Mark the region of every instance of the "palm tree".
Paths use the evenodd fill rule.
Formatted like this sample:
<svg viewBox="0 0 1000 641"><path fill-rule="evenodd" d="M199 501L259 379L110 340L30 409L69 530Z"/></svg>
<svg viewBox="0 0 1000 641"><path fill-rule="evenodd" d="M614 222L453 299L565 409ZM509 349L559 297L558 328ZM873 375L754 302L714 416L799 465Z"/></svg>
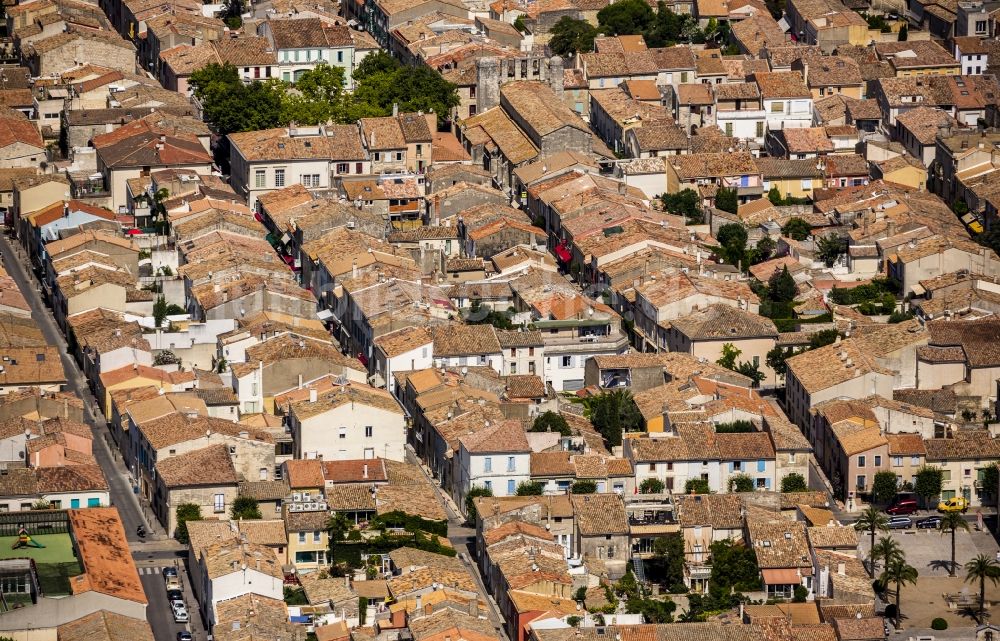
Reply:
<svg viewBox="0 0 1000 641"><path fill-rule="evenodd" d="M907 564L904 557L901 553L899 556L893 558L887 563L886 567L881 576L881 580L886 584L890 582L895 583L896 628L899 628L901 616L900 601L900 595L902 586L906 583L915 584L918 577L918 573L917 569Z"/></svg>
<svg viewBox="0 0 1000 641"><path fill-rule="evenodd" d="M949 530L951 535L951 562L949 568L949 576L954 577L956 572L957 567L955 559L956 551L956 534L957 530L962 530L969 531L970 528L968 523L959 512L946 512L941 518L940 527L942 536Z"/></svg>
<svg viewBox="0 0 1000 641"><path fill-rule="evenodd" d="M875 537L877 531L887 531L888 527L888 520L885 514L881 513L874 505L869 505L862 513L854 525L856 530L869 532L870 538L870 549L875 548ZM874 562L870 568L870 576L874 578L875 573Z"/></svg>
<svg viewBox="0 0 1000 641"><path fill-rule="evenodd" d="M873 572L879 559L881 559L886 567L892 559L902 557L902 549L896 541L890 536L882 536L875 545L871 548L870 559L872 566Z"/></svg>
<svg viewBox="0 0 1000 641"><path fill-rule="evenodd" d="M980 623L982 622L985 603L985 583L988 578L991 581L996 585L1000 580L1000 567L994 559L982 554L969 561L965 564L966 574L965 583L972 583L978 580L979 586L979 617Z"/></svg>

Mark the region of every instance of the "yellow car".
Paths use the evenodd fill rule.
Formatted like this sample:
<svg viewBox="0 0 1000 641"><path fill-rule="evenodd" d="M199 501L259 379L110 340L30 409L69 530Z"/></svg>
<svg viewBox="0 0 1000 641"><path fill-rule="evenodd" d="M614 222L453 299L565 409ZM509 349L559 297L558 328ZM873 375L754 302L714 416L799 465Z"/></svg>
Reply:
<svg viewBox="0 0 1000 641"><path fill-rule="evenodd" d="M954 497L940 502L938 505L938 511L945 512L966 512L969 506L968 504L968 500L963 497Z"/></svg>

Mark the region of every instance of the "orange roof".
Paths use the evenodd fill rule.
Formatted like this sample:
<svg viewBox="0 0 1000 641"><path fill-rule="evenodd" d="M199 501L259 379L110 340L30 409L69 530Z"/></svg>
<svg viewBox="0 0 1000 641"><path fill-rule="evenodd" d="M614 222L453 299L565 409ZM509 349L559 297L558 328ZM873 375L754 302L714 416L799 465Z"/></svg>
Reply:
<svg viewBox="0 0 1000 641"><path fill-rule="evenodd" d="M68 201L58 201L46 207L31 213L27 217L32 226L38 227L49 224L62 217L64 212L64 206L68 207L70 211L81 211L106 220L114 220L115 216L114 212L103 208L94 206L77 200L70 200Z"/></svg>
<svg viewBox="0 0 1000 641"><path fill-rule="evenodd" d="M167 383L176 384L195 380L195 375L193 371L181 371L171 372L158 368L137 364L133 364L101 374L101 380L106 389L127 381L140 378L158 381L162 385Z"/></svg>
<svg viewBox="0 0 1000 641"><path fill-rule="evenodd" d="M88 591L93 591L146 605L147 601L135 564L132 558L125 532L117 508L95 508L67 511L73 537L84 574L70 580L73 593L77 594Z"/></svg>

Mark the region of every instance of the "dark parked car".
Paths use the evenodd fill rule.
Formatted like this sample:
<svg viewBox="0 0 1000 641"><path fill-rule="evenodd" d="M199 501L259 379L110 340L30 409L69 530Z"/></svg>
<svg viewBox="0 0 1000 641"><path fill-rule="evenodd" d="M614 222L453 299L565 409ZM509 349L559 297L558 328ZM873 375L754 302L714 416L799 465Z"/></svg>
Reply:
<svg viewBox="0 0 1000 641"><path fill-rule="evenodd" d="M918 509L917 500L908 498L898 500L886 510L886 513L893 515L907 515L915 513Z"/></svg>
<svg viewBox="0 0 1000 641"><path fill-rule="evenodd" d="M182 602L182 604L184 600L182 590L176 590L172 589L167 591L168 601L171 602Z"/></svg>
<svg viewBox="0 0 1000 641"><path fill-rule="evenodd" d="M921 519L916 522L916 527L919 529L939 529L941 522L941 517L937 516L932 516L925 518Z"/></svg>
<svg viewBox="0 0 1000 641"><path fill-rule="evenodd" d="M899 516L892 516L888 521L888 529L907 529L912 527L912 521L909 517Z"/></svg>
<svg viewBox="0 0 1000 641"><path fill-rule="evenodd" d="M181 631L177 633L177 641L192 641L193 638L191 633L187 631Z"/></svg>

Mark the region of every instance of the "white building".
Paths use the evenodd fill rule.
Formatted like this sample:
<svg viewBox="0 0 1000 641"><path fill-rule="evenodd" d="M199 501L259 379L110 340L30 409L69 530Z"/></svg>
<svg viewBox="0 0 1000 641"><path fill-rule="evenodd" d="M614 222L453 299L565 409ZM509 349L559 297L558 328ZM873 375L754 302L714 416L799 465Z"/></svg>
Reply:
<svg viewBox="0 0 1000 641"><path fill-rule="evenodd" d="M393 396L388 392L358 383L347 383L322 392L310 388L308 398L291 402L289 406L289 420L295 458L338 460L383 458L398 461L403 461L406 436L404 411Z"/></svg>
<svg viewBox="0 0 1000 641"><path fill-rule="evenodd" d="M432 367L434 362L434 342L431 332L424 326L416 325L385 334L375 339L372 363L373 382L378 385L384 385L390 393L395 394L395 372L420 370Z"/></svg>
<svg viewBox="0 0 1000 641"><path fill-rule="evenodd" d="M272 549L263 545L235 540L230 540L212 544L202 549L197 558L197 570L191 573L202 581L198 591L203 616L210 629L217 623L217 612L216 607L218 603L249 594L255 594L279 600L283 600L283 586L284 578L279 560Z"/></svg>
<svg viewBox="0 0 1000 641"><path fill-rule="evenodd" d="M319 18L307 17L264 21L258 29L259 33L269 41L276 53L278 64L278 77L285 82L296 82L305 71L309 71L322 63L343 69L346 89L353 88L353 73L368 50L356 51L354 32L349 26L329 24Z"/></svg>
<svg viewBox="0 0 1000 641"><path fill-rule="evenodd" d="M961 66L961 75L965 76L972 75L979 75L986 72L988 63L988 50L980 37L970 37L954 37L954 56Z"/></svg>
<svg viewBox="0 0 1000 641"><path fill-rule="evenodd" d="M524 429L518 421L504 422L489 426L478 432L460 439L459 455L459 477L454 489L454 498L459 506L464 506L466 497L471 489L477 487L487 488L497 497L514 496L518 485L530 480L530 449Z"/></svg>
<svg viewBox="0 0 1000 641"><path fill-rule="evenodd" d="M791 71L787 72L778 72L758 73L753 76L760 90L768 130L777 130L789 128L803 128L812 126L813 110L812 93L804 83L801 74Z"/></svg>

